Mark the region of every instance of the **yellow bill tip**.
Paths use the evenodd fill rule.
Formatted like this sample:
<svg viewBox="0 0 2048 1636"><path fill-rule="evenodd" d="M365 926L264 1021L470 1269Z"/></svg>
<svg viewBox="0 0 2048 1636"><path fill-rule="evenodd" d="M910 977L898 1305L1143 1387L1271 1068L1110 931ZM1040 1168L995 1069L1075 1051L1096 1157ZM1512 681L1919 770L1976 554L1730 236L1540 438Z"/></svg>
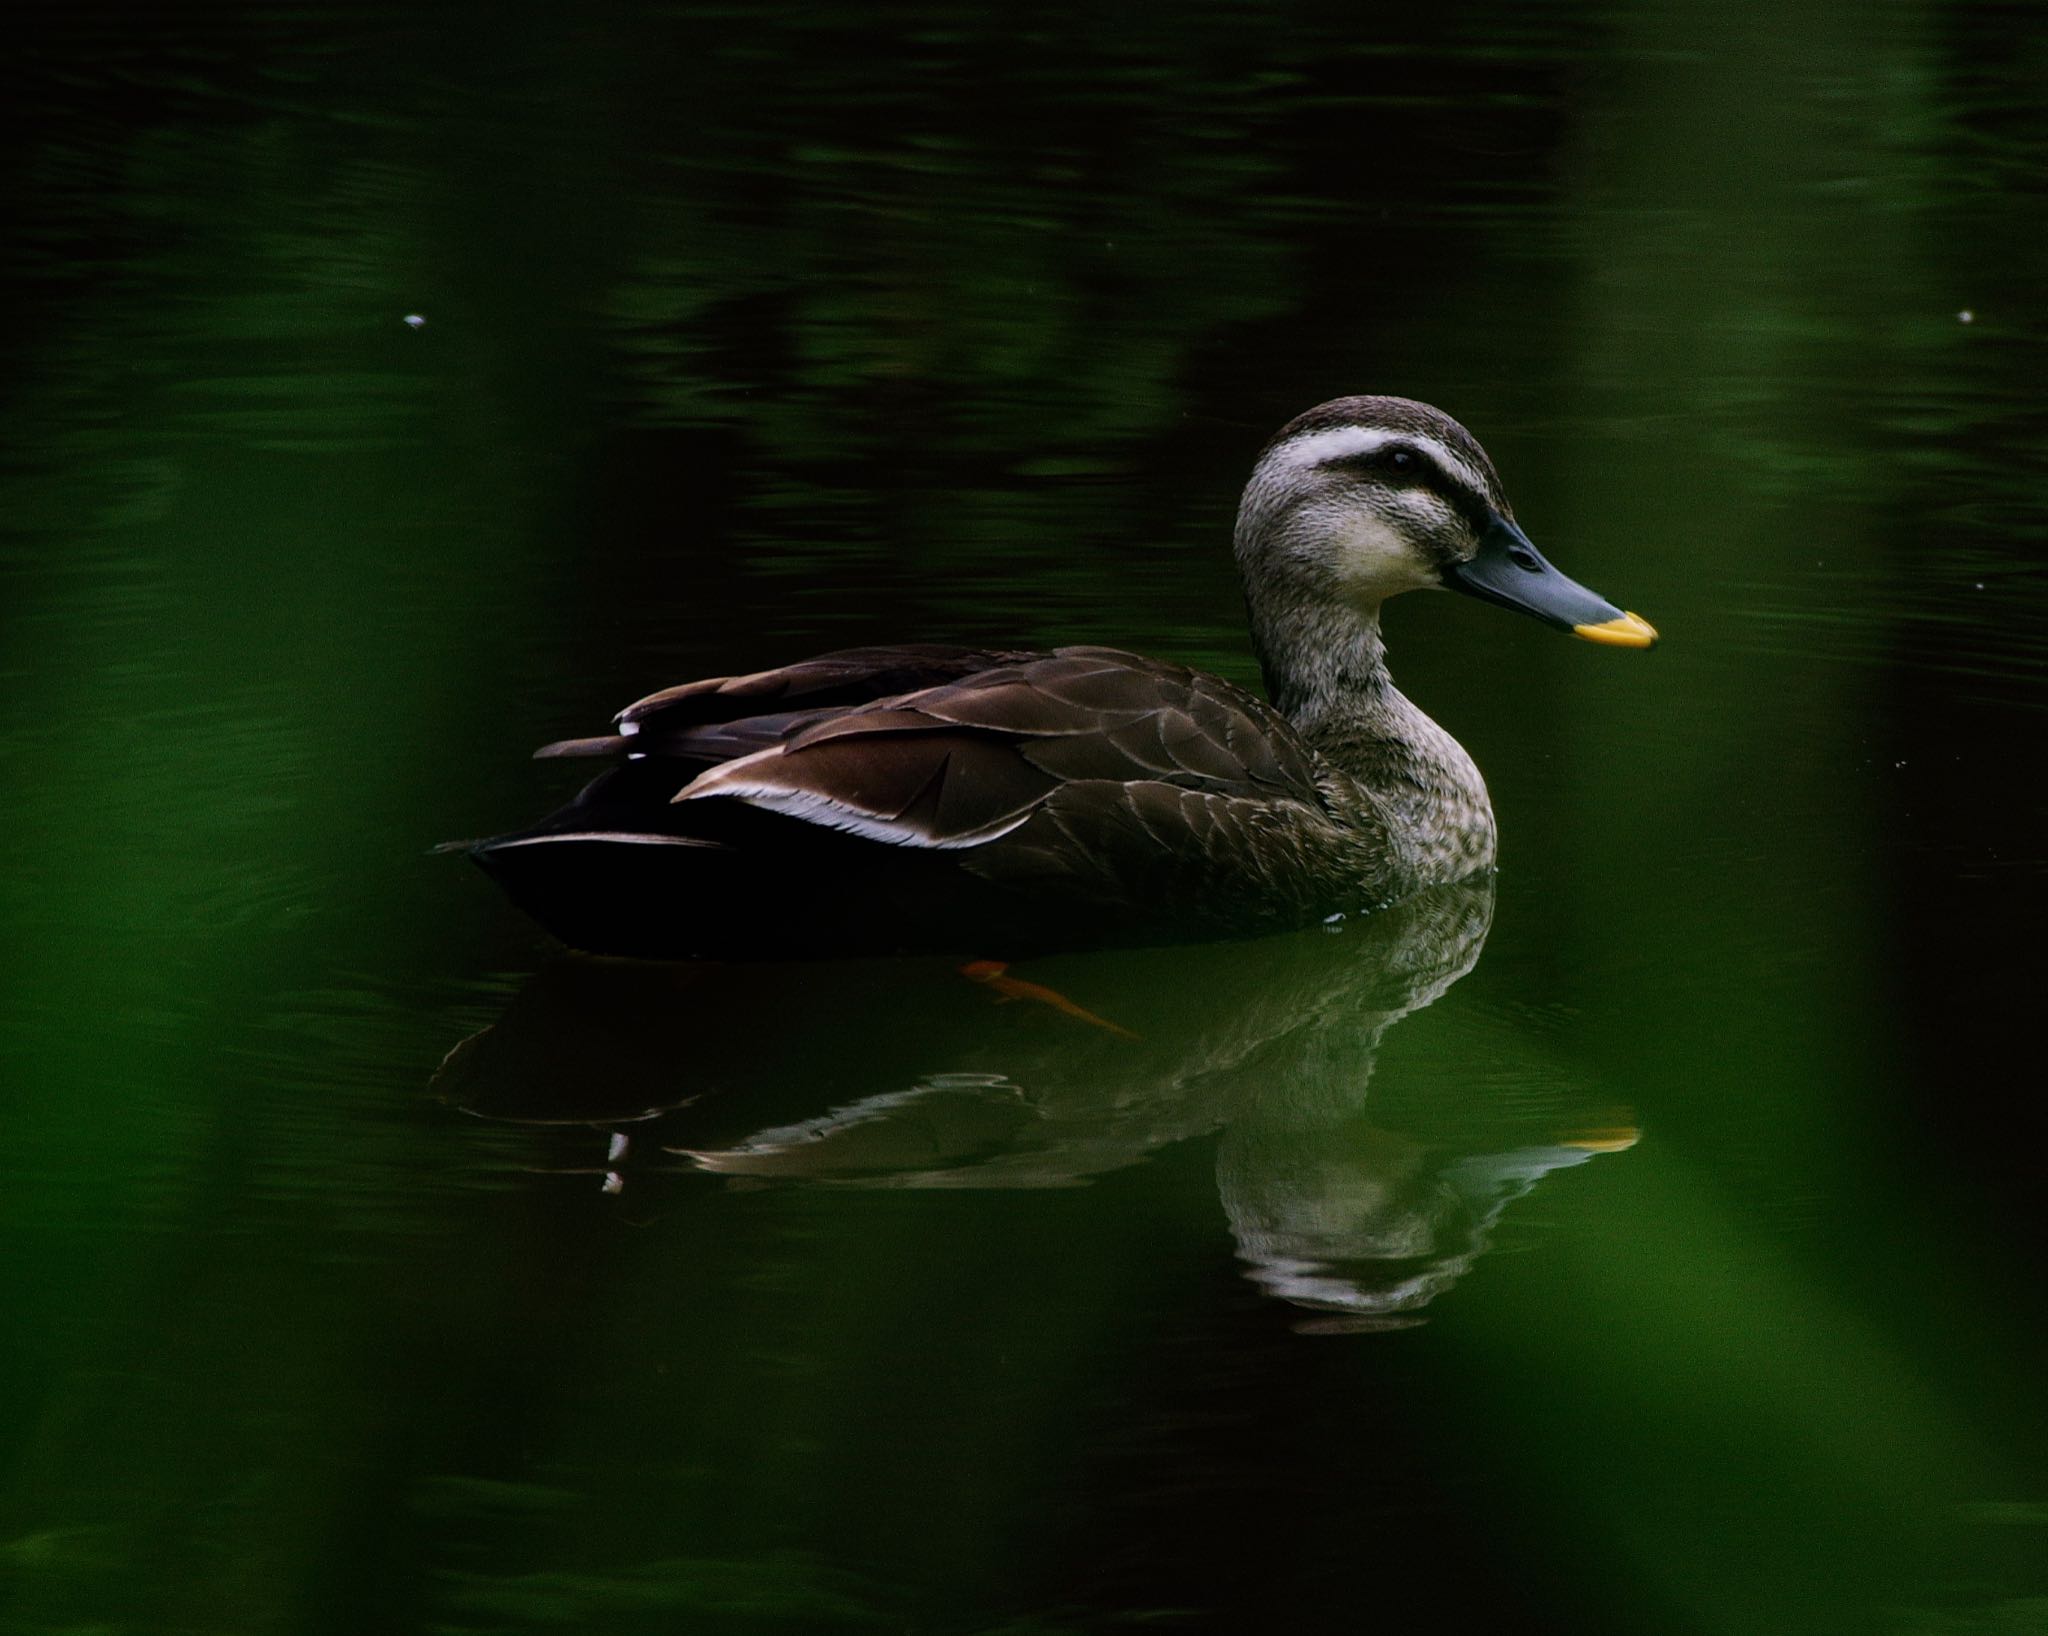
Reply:
<svg viewBox="0 0 2048 1636"><path fill-rule="evenodd" d="M1583 639L1600 644L1632 648L1650 648L1658 641L1658 631L1638 615L1628 612L1615 619L1595 624L1583 624L1572 627L1573 634Z"/></svg>
<svg viewBox="0 0 2048 1636"><path fill-rule="evenodd" d="M1590 1128L1563 1133L1557 1139L1557 1145L1596 1154L1623 1152L1636 1145L1641 1133L1637 1127L1626 1125L1615 1125Z"/></svg>

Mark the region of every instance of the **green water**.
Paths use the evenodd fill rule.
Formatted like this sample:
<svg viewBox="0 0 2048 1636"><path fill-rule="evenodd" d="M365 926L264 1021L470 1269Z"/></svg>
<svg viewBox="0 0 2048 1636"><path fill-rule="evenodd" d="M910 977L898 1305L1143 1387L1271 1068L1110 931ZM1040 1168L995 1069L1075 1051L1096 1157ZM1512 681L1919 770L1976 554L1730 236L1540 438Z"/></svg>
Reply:
<svg viewBox="0 0 2048 1636"><path fill-rule="evenodd" d="M2039 1037L2048 604L2041 434L2048 32L2025 6L1063 6L485 7L32 8L6 56L4 495L0 493L5 1339L0 1415L0 1629L23 1633L1343 1630L2012 1633L2048 1629ZM1382 922L1247 947L1026 962L1014 971L1087 1015L929 963L696 971L569 962L434 842L518 826L566 793L527 753L660 684L868 639L1114 641L1252 678L1226 530L1258 443L1294 411L1353 390L1439 402L1483 438L1532 537L1562 568L1663 629L1655 654L1600 651L1460 598L1406 598L1387 618L1397 676L1485 768L1504 835L1497 882Z"/></svg>

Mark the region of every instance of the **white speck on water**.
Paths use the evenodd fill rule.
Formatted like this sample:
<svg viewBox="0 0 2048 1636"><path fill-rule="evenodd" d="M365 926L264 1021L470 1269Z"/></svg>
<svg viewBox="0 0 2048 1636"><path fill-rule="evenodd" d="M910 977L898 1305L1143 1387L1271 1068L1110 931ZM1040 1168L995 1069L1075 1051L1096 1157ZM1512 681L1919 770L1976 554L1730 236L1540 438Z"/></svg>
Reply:
<svg viewBox="0 0 2048 1636"><path fill-rule="evenodd" d="M1985 589L1985 585L1984 582L1975 582L1973 588L1976 590L1981 591Z"/></svg>
<svg viewBox="0 0 2048 1636"><path fill-rule="evenodd" d="M424 327L427 321L423 315L416 313L411 313L404 316L403 323L408 327L416 331Z"/></svg>
<svg viewBox="0 0 2048 1636"><path fill-rule="evenodd" d="M625 1156L629 1147L629 1138L623 1133L615 1132L611 1134L607 1154L607 1164L615 1164Z"/></svg>
<svg viewBox="0 0 2048 1636"><path fill-rule="evenodd" d="M600 1190L607 1195L615 1195L622 1192L625 1184L622 1176L617 1171L606 1171Z"/></svg>
<svg viewBox="0 0 2048 1636"><path fill-rule="evenodd" d="M1958 323L1967 325L1973 323L1975 315L1972 309L1961 309L1955 315Z"/></svg>

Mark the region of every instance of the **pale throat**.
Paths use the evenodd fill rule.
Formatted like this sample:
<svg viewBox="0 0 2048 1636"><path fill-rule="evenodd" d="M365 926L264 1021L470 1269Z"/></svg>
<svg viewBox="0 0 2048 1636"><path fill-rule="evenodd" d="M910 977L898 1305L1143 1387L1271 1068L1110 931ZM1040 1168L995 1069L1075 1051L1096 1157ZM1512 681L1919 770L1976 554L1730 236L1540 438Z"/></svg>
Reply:
<svg viewBox="0 0 2048 1636"><path fill-rule="evenodd" d="M1360 782L1395 820L1398 830L1416 839L1421 855L1414 860L1420 882L1458 878L1493 862L1494 830L1490 802L1481 773L1461 744L1397 689L1387 666L1378 607L1325 603L1254 609L1254 638L1272 701L1328 765Z"/></svg>
<svg viewBox="0 0 2048 1636"><path fill-rule="evenodd" d="M1387 668L1378 606L1356 607L1335 602L1264 608L1253 604L1252 636L1273 705L1313 742L1323 728L1356 723L1375 714L1388 694L1398 697Z"/></svg>

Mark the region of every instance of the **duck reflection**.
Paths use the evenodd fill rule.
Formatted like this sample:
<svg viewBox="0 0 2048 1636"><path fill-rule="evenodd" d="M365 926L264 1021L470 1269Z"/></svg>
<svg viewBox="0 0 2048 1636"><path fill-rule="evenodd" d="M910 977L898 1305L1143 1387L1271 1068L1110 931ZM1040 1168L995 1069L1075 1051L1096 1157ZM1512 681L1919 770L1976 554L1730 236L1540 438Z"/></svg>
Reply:
<svg viewBox="0 0 2048 1636"><path fill-rule="evenodd" d="M1173 1144L1214 1136L1216 1188L1249 1278L1276 1297L1326 1314L1309 1328L1401 1327L1460 1278L1482 1252L1502 1211L1549 1173L1634 1143L1626 1116L1563 1112L1556 1094L1530 1099L1491 1083L1416 1130L1385 1129L1365 1115L1366 1094L1386 1030L1436 1000L1475 965L1492 919L1491 882L1439 889L1369 918L1256 942L1062 956L1014 970L995 962L875 961L777 966L638 963L571 957L533 977L494 1025L451 1051L436 1085L455 1104L487 1119L586 1127L604 1162L587 1165L612 1192L679 1170L747 1182L871 1188L1038 1188L1076 1186Z"/></svg>

